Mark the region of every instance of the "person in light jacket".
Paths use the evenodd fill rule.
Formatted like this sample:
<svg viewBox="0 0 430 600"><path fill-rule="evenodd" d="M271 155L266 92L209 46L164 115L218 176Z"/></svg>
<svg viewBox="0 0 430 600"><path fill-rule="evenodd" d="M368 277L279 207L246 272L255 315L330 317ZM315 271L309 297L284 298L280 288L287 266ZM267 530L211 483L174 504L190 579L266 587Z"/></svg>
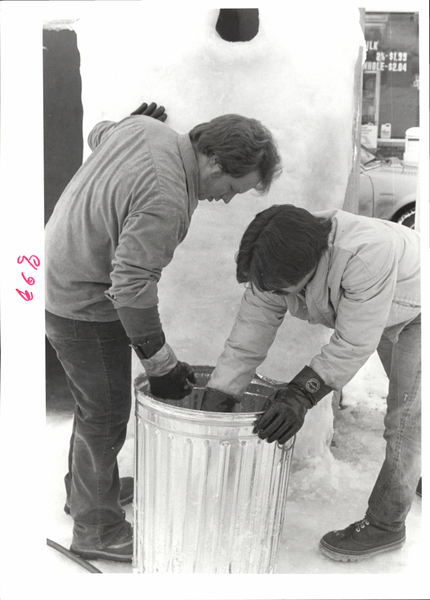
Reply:
<svg viewBox="0 0 430 600"><path fill-rule="evenodd" d="M312 324L322 324L333 330L330 340L289 383L282 386L268 401L253 430L262 439L283 444L300 430L308 410L333 390L341 390L376 350L390 381L385 422L386 456L369 500L365 517L342 530L329 532L320 540L320 550L333 560L358 560L385 551L401 547L405 541L405 523L421 473L421 367L420 236L416 231L395 223L356 215L340 210L333 210L313 214L305 209L286 204L273 206L259 213L244 232L237 257L237 281L247 285L233 328L207 385L202 402L202 410L228 412L233 410L265 357L287 312Z"/></svg>
<svg viewBox="0 0 430 600"><path fill-rule="evenodd" d="M46 334L64 368L76 404L69 456L69 468L66 478L66 511L74 519L72 551L87 559L101 558L131 563L133 547L133 531L121 506L133 498L133 478L119 478L117 458L125 439L131 404L131 345L140 359L148 377L152 394L160 398L182 398L191 392L195 378L190 366L178 359L166 340L158 310L158 285L163 269L171 262L176 247L185 239L197 203L204 200L230 202L234 196L254 189L265 194L281 169L279 155L271 133L258 120L234 114L223 115L195 126L190 132L179 134L166 125L164 108L145 104L120 122L103 121L93 128L88 139L92 153L73 177L56 205L45 231L46 265Z"/></svg>

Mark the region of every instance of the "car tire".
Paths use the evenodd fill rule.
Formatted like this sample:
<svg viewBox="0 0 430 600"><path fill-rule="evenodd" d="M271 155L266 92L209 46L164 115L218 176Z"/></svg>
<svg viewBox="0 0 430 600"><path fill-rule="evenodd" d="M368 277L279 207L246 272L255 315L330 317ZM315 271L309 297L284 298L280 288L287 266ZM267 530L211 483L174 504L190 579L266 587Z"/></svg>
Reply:
<svg viewBox="0 0 430 600"><path fill-rule="evenodd" d="M396 214L393 220L398 223L413 229L415 228L415 222L416 208L415 204L404 207L404 208Z"/></svg>

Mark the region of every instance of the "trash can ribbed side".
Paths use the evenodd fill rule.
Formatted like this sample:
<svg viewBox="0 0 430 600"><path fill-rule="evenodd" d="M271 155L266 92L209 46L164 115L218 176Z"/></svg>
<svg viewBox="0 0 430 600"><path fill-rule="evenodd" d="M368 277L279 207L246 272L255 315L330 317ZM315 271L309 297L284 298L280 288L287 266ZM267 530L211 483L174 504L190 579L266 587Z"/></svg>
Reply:
<svg viewBox="0 0 430 600"><path fill-rule="evenodd" d="M282 528L293 445L292 441L282 447L260 440L252 431L257 412L210 413L197 410L212 367L195 367L197 382L192 395L185 400L188 407L179 406L177 401L162 402L151 397L144 379L136 380L135 481L134 525L135 529L134 568L135 573L235 574L273 573ZM274 388L260 378L251 384L240 408L261 405Z"/></svg>

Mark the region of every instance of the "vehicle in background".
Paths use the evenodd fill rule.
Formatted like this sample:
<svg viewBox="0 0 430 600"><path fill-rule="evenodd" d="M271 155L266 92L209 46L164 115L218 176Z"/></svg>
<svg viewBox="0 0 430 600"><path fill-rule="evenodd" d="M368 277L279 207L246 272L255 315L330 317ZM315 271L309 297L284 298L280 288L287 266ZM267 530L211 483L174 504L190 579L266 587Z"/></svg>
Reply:
<svg viewBox="0 0 430 600"><path fill-rule="evenodd" d="M418 181L418 164L401 160L397 158L384 158L362 145L361 148L360 165L359 214L397 222L414 229Z"/></svg>

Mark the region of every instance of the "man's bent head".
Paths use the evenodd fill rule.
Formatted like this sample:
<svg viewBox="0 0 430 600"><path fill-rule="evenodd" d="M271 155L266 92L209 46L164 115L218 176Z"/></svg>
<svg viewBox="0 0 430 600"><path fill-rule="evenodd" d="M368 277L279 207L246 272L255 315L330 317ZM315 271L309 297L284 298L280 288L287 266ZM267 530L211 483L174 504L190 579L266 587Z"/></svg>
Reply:
<svg viewBox="0 0 430 600"><path fill-rule="evenodd" d="M305 285L313 274L324 251L328 246L328 238L331 228L331 220L317 218L306 210L286 203L285 205L275 205L257 214L246 230L242 238L237 258L237 279L239 283L249 283L262 291L296 293L301 285Z"/></svg>
<svg viewBox="0 0 430 600"><path fill-rule="evenodd" d="M199 160L199 167L201 171L201 164L207 168L209 159L213 170L217 165L218 173L214 170L209 174L220 175L228 175L235 180L253 174L252 184L257 176L258 180L252 187L262 194L269 192L272 181L282 172L281 159L271 132L257 120L234 114L227 114L214 118L210 122L199 124L188 133ZM206 157L207 161L202 161L202 157ZM238 190L234 193L244 193Z"/></svg>

